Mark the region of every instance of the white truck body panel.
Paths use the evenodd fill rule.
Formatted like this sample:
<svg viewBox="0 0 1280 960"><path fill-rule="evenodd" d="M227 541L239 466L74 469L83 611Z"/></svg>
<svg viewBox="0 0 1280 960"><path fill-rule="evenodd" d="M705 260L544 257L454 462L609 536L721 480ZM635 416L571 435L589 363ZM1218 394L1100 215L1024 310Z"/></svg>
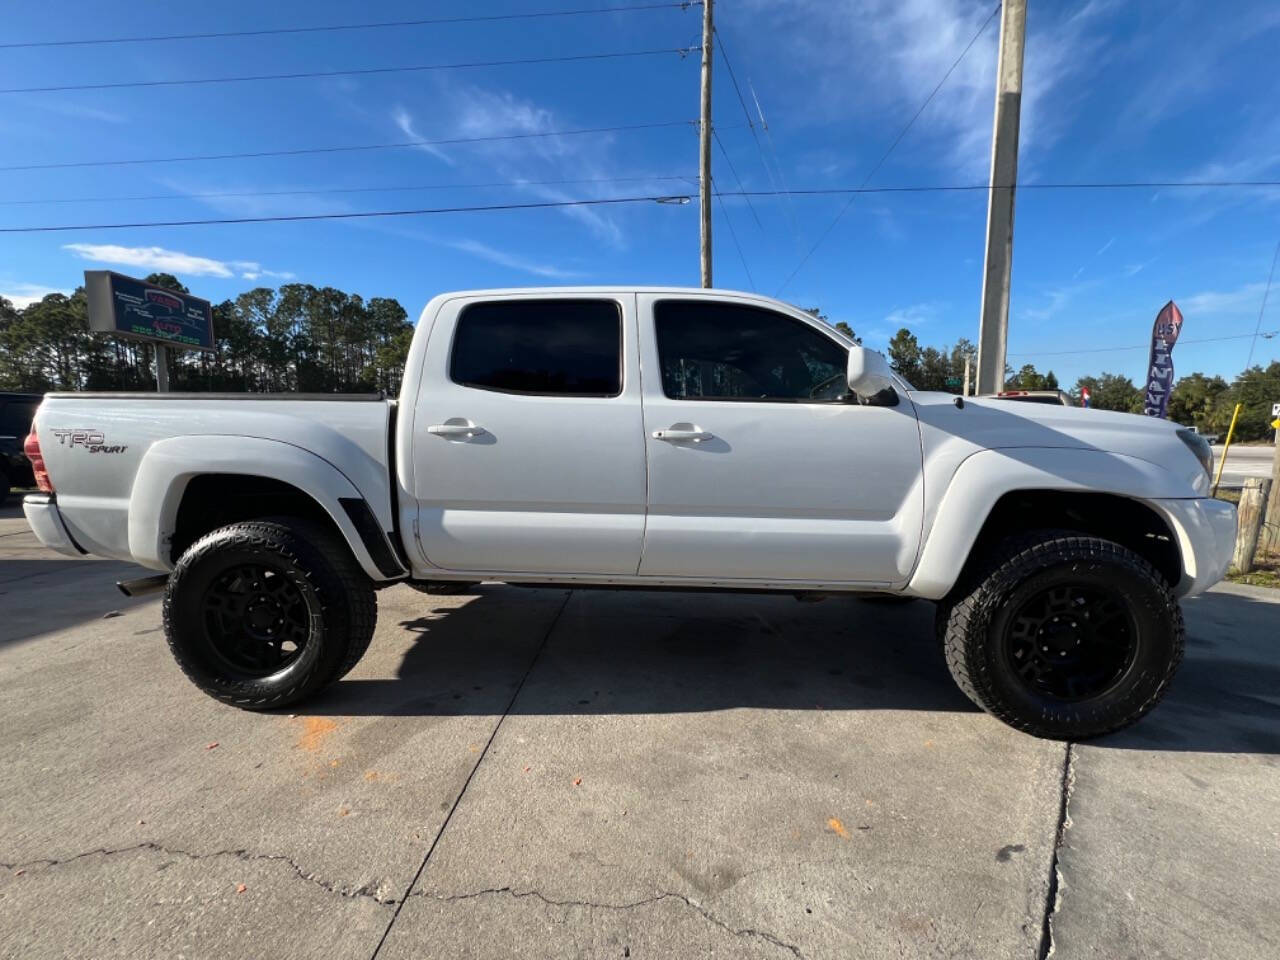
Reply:
<svg viewBox="0 0 1280 960"><path fill-rule="evenodd" d="M702 399L664 394L653 307L664 299L743 305L783 315L846 350L852 345L833 329L796 308L751 294L671 288L606 287L461 292L438 296L423 311L409 354L393 433L388 402L214 395L49 395L34 423L57 499L26 504L33 528L44 542L171 570L173 526L186 487L194 477L231 473L282 480L314 499L333 521L371 578L476 579L791 589L883 589L938 599L950 589L993 506L1007 493L1025 490L1106 493L1144 503L1166 521L1182 557L1181 594L1200 592L1223 575L1230 558L1235 508L1208 498L1207 471L1169 423L1102 411L921 393L898 382L896 407L833 402ZM449 368L458 318L470 303L548 299L612 300L622 312L621 391L615 396L525 395L453 383ZM381 538L410 564L408 572L380 565L345 507L353 498L368 504ZM698 433L697 441L671 440L672 429Z"/></svg>
<svg viewBox="0 0 1280 960"><path fill-rule="evenodd" d="M421 560L432 567L490 573L571 572L587 574L634 574L640 562L645 523L645 468L637 355L634 293L600 297L617 304L623 316L623 392L617 397L528 396L477 389L451 382L448 373L453 328L460 311L477 298L454 297L443 303L431 329L424 357L424 386L413 403L412 498L417 501ZM433 424L477 426L483 433L469 437L449 437L427 432Z"/></svg>

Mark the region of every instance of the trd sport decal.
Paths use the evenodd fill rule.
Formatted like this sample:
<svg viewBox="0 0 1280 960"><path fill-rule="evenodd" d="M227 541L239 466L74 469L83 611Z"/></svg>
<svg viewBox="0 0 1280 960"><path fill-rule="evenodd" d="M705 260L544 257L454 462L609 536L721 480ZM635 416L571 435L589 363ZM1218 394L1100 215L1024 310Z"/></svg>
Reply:
<svg viewBox="0 0 1280 960"><path fill-rule="evenodd" d="M104 435L99 431L88 429L55 429L51 431L58 439L61 446L80 447L90 453L118 454L127 451L127 445L106 445Z"/></svg>

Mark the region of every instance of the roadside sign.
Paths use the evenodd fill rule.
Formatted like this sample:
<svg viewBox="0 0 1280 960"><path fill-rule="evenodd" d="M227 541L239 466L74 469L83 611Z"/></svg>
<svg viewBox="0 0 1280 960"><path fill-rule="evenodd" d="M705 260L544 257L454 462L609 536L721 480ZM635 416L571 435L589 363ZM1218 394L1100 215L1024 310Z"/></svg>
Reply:
<svg viewBox="0 0 1280 960"><path fill-rule="evenodd" d="M1277 417L1277 419L1273 420L1270 424L1274 430L1280 431L1280 417Z"/></svg>
<svg viewBox="0 0 1280 960"><path fill-rule="evenodd" d="M214 350L211 305L208 301L108 271L84 271L90 330L189 349Z"/></svg>
<svg viewBox="0 0 1280 960"><path fill-rule="evenodd" d="M962 382L960 378L956 377L948 377L945 381L946 386L953 387L961 386Z"/></svg>
<svg viewBox="0 0 1280 960"><path fill-rule="evenodd" d="M1273 403L1271 411L1272 416L1276 418L1280 418L1280 403Z"/></svg>

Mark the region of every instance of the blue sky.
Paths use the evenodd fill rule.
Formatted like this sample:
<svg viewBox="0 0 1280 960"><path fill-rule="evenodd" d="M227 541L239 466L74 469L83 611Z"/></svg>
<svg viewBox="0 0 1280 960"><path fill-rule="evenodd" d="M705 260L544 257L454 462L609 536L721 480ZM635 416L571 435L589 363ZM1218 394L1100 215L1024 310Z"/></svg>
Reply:
<svg viewBox="0 0 1280 960"><path fill-rule="evenodd" d="M695 119L698 111L698 58L669 54L628 59L261 82L0 95L0 166L477 137ZM434 293L455 288L563 283L697 284L696 205L643 205L348 221L103 230L0 236L0 294L18 302L79 284L83 270L107 267L135 275L166 268L210 300L293 279L401 301L413 317ZM1238 0L1229 9L1195 0L1030 0L1020 182L1280 180L1280 3ZM1280 227L1280 188L1242 190L1019 191L1008 359L1055 370L1064 381L1106 369L1141 379L1152 319L1165 300L1175 298L1187 319L1174 359L1179 372L1238 373L1251 340L1191 341L1253 333ZM179 194L178 199L0 205L0 225L108 222L392 209L691 192L698 165L694 127L304 156L0 172L0 201ZM755 91L770 128L758 147L722 62L717 61L714 116L727 154L748 191L858 185L995 5L964 0L718 0L718 26L749 107ZM316 71L683 47L699 40L699 7L544 19L228 39L3 50L0 88ZM847 321L877 348L902 324L933 345L976 337L986 204L983 192L868 195L858 199L781 295ZM2 42L232 30L621 5L635 0L342 4L331 2L252 4L234 1L189 8L169 3L9 5ZM983 183L988 169L997 25L994 21L872 181L873 186ZM775 294L845 201L842 197L729 199L715 209L716 285ZM287 196L194 197L190 194L373 188L387 191ZM718 148L714 174L721 190L738 187ZM1257 342L1255 363L1280 358L1278 337ZM1280 330L1280 290L1276 290L1261 329ZM733 224L750 277L730 237Z"/></svg>

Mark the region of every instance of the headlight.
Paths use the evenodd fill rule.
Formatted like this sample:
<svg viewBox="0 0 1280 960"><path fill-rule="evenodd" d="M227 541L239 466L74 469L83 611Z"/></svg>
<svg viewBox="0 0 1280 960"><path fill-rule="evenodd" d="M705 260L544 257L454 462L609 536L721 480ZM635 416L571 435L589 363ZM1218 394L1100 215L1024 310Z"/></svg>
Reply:
<svg viewBox="0 0 1280 960"><path fill-rule="evenodd" d="M1202 436L1190 429L1181 429L1177 431L1177 435L1198 459L1208 475L1212 478L1213 466L1213 455L1210 445Z"/></svg>

